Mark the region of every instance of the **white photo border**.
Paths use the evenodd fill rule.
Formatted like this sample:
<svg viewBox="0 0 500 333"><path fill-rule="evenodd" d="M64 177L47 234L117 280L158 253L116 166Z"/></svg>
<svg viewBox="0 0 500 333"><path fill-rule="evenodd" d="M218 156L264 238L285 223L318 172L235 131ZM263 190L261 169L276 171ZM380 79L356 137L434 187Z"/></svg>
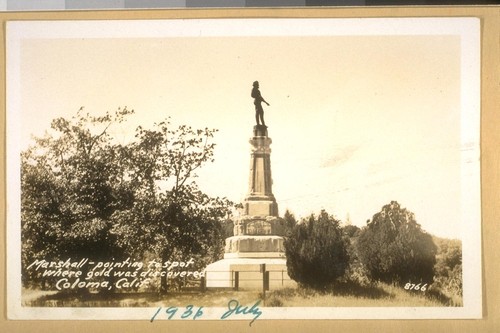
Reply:
<svg viewBox="0 0 500 333"><path fill-rule="evenodd" d="M7 149L7 235L7 313L9 319L86 320L149 320L156 308L33 308L21 306L21 289L20 196L20 156L19 137L21 129L20 108L21 97L20 58L20 44L23 39L54 38L126 38L236 36L320 36L343 35L351 36L384 35L455 35L461 38L461 137L462 151L461 159L462 175L462 200L463 307L410 307L310 308L265 308L259 320L284 319L473 319L482 317L481 242L480 169L480 21L476 17L439 18L369 18L349 19L345 18L249 19L186 19L140 20L54 21L11 21L7 23L6 33L7 105L6 119ZM202 320L217 320L226 308L206 308ZM244 321L249 318L237 318Z"/></svg>

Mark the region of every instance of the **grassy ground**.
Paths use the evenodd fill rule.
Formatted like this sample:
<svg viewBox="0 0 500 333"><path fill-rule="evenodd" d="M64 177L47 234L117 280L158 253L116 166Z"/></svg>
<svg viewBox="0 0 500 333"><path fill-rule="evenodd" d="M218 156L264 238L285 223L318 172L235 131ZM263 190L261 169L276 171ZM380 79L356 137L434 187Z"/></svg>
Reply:
<svg viewBox="0 0 500 333"><path fill-rule="evenodd" d="M379 283L373 286L364 287L348 285L340 285L325 291L318 291L305 288L289 288L273 291L268 294L266 306L291 307L432 307L455 306L461 306L461 304L457 303L438 293L432 292L410 291L405 290L400 287Z"/></svg>
<svg viewBox="0 0 500 333"><path fill-rule="evenodd" d="M197 306L212 307L226 307L228 302L232 299L236 299L242 304L252 304L259 299L260 295L258 291L231 291L181 292L168 293L167 295L160 295L156 293L132 293L104 294L94 294L82 295L62 293L46 292L42 292L37 290L23 289L22 306L51 307L146 307L169 306L185 306L189 304L193 304Z"/></svg>
<svg viewBox="0 0 500 333"><path fill-rule="evenodd" d="M437 293L414 291L407 291L400 287L380 283L374 286L362 287L355 285L341 285L321 292L307 288L288 288L267 292L265 305L269 307L428 307L461 306L460 301L453 301ZM261 299L262 295L257 291L219 291L211 290L204 292L197 291L170 293L166 295L159 295L155 293L125 293L104 295L100 294L90 294L83 296L72 294L44 292L38 290L24 289L22 298L23 306L52 307L146 307L169 306L185 306L189 304L207 307L226 307L228 302L232 299L238 300L240 304L253 304L257 300Z"/></svg>

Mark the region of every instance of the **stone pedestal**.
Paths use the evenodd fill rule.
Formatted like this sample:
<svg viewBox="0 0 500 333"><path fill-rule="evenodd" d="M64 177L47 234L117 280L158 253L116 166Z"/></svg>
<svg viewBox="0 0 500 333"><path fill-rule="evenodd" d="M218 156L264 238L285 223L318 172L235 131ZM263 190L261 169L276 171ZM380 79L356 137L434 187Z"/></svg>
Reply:
<svg viewBox="0 0 500 333"><path fill-rule="evenodd" d="M234 223L234 229L233 234L237 236L238 235L275 235L280 236L284 235L285 229L284 220L276 216L243 216L236 219Z"/></svg>
<svg viewBox="0 0 500 333"><path fill-rule="evenodd" d="M205 271L207 288L223 288L262 289L263 273L260 266L264 263L270 279L269 285L271 289L290 286L296 283L288 277L283 242L283 237L285 230L284 221L279 216L277 203L272 191L271 161L270 156L271 152L270 145L272 141L268 136L267 127L259 125L253 127L253 136L250 140L251 150L249 188L243 204L243 210L241 216L234 221L233 236L226 239L224 259L208 265Z"/></svg>
<svg viewBox="0 0 500 333"><path fill-rule="evenodd" d="M240 257L244 258L253 257L273 257L283 258L284 256L283 238L278 236L251 236L245 235L243 236L234 236L226 239L226 244L224 258L236 258Z"/></svg>

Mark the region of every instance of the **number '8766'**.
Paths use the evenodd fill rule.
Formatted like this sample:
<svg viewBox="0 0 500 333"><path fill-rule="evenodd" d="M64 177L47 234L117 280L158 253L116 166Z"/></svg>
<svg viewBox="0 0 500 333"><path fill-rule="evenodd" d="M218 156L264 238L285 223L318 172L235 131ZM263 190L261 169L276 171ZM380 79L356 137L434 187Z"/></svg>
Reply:
<svg viewBox="0 0 500 333"><path fill-rule="evenodd" d="M423 292L427 290L428 285L427 283L422 285L421 283L418 284L406 283L404 287L405 290L410 290L421 291Z"/></svg>

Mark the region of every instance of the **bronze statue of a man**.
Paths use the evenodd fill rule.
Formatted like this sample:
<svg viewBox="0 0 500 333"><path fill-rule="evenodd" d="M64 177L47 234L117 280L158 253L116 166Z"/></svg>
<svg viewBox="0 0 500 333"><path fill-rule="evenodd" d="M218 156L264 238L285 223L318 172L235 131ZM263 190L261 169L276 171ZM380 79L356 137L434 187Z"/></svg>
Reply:
<svg viewBox="0 0 500 333"><path fill-rule="evenodd" d="M253 82L253 88L251 93L251 97L254 98L254 102L256 114L255 114L257 125L261 125L260 124L261 121L263 126L266 126L264 120L264 113L263 108L261 103L263 102L267 104L268 106L270 105L262 96L259 89L259 83L260 82L257 81Z"/></svg>

